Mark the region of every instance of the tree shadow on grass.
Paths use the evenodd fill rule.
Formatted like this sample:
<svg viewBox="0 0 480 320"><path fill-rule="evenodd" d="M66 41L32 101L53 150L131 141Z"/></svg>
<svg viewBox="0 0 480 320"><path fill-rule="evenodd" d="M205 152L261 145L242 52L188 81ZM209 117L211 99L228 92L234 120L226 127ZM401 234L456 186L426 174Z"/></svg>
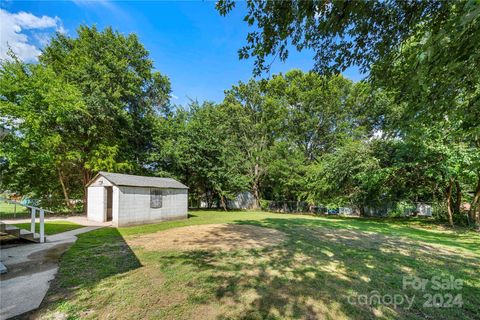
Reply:
<svg viewBox="0 0 480 320"><path fill-rule="evenodd" d="M379 219L365 219L338 217L324 219L306 219L302 218L286 219L277 219L269 218L261 220L249 221L236 221L241 224L243 223L263 226L267 226L271 225L276 228L300 226L311 227L323 227L347 229L369 232L381 233L388 235L403 236L411 239L418 240L434 244L440 244L468 250L480 255L480 236L474 232L463 230L453 230L450 232L438 232L415 228L402 222L396 223L392 223L391 219L386 221Z"/></svg>
<svg viewBox="0 0 480 320"><path fill-rule="evenodd" d="M405 241L401 238L367 233L353 229L323 228L313 225L309 219L266 219L261 221L242 221L240 222L278 229L288 234L288 240L279 246L230 252L190 251L162 256L160 262L164 267L176 268L179 263L193 268L205 277L203 281L211 283L213 289L209 294L223 307L217 318L269 319L280 318L303 319L340 319L344 318L365 319L379 318L388 319L396 318L405 319L479 319L478 307L480 303L479 258L447 251L443 252L427 245ZM463 280L463 289L436 291L427 285L426 291L415 290L411 287L403 288L403 276L415 276L426 279L438 276L445 278L452 277ZM464 306L449 308L424 308L425 293L462 294ZM407 302L395 307L390 304L359 304L358 299L362 294L371 297L377 294L382 297L388 295L416 296L410 309Z"/></svg>
<svg viewBox="0 0 480 320"><path fill-rule="evenodd" d="M479 261L478 257L393 236L378 234L384 226L367 226L362 229L358 222L338 228L338 223L313 219L285 219L268 218L261 220L236 221L240 223L276 229L287 234L286 240L277 246L229 251L196 250L190 251L165 251L130 248L116 229L106 228L81 235L75 245L63 256L58 275L48 294L43 307L56 311L60 310L70 316L83 317L157 318L234 319L270 319L279 318L302 319L370 319L374 318L393 319L479 319L478 308L480 304ZM402 288L402 277L407 275L429 279L433 276L452 277L464 280L462 291L448 290L440 293L462 293L464 305L460 308L424 308L424 293L439 293L428 288L426 292ZM382 304L362 305L357 302L359 295L371 295L376 291L380 296L398 294L417 297L410 309L405 309L406 303L397 307ZM251 235L242 233L230 241L243 241ZM228 225L225 230L235 231L235 225ZM216 240L207 238L198 240L209 243ZM139 258L146 265L138 270L141 265Z"/></svg>
<svg viewBox="0 0 480 320"><path fill-rule="evenodd" d="M75 295L77 291L84 289L88 289L95 286L104 279L109 277L121 275L142 266L139 260L120 234L116 228L102 228L78 236L76 243L62 256L59 269L55 279L52 284L42 305L44 307L57 303L70 297Z"/></svg>

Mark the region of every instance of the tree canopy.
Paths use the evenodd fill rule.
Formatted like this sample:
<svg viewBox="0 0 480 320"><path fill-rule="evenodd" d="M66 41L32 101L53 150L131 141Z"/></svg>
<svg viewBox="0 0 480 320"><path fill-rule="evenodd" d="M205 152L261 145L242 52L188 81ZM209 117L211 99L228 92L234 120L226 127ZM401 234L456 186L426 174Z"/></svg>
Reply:
<svg viewBox="0 0 480 320"><path fill-rule="evenodd" d="M357 66L367 74L367 80L373 93L374 111L366 115L383 135L396 141L396 149L390 159L391 170L404 172L405 176L423 181L422 189L429 189L433 197L439 194L446 200L449 219L453 225L453 214L461 212L462 195L472 200L469 219L473 220L475 207L479 201L480 179L478 157L480 153L479 130L480 107L479 90L480 46L480 3L474 0L456 1L301 1L297 2L281 1L252 1L247 1L247 13L243 20L254 29L247 35L245 46L239 50L239 58L244 59L255 58L254 74L259 75L270 68L269 59L287 60L290 43L299 51L309 49L315 52L315 70L322 74L336 74L351 66ZM227 15L236 6L234 1L226 0L217 2L217 9L221 15ZM394 188L395 193L400 194L401 186L411 186L406 179ZM322 160L329 162L336 161L329 155ZM470 191L463 192L466 180ZM393 103L377 103L388 100ZM356 144L346 144L351 148ZM415 151L415 156L407 155ZM402 161L397 161L397 154Z"/></svg>
<svg viewBox="0 0 480 320"><path fill-rule="evenodd" d="M420 31L424 32L440 33L445 32L450 25L450 16L461 12L470 18L478 13L478 3L474 1L401 1L390 0L384 1L266 1L248 0L244 21L254 29L246 36L247 44L238 51L241 59L255 58L255 74L269 69L270 64L268 58L279 57L282 61L288 58L290 43L298 50L311 49L315 52L316 70L322 73L338 73L353 65L359 66L367 72L373 64L396 52L401 44ZM221 15L226 15L235 8L236 1L231 0L217 1L217 9Z"/></svg>
<svg viewBox="0 0 480 320"><path fill-rule="evenodd" d="M114 31L110 28L100 31L93 27L81 26L77 31L78 37L74 38L58 33L43 50L37 65L28 65L17 60L1 62L1 93L2 101L0 114L14 133L2 142L1 151L7 160L2 164L11 181L23 186L19 191L35 192L37 197L46 196L52 192L42 185L48 184L61 187L65 199L78 196L82 187L91 179L94 172L101 170L138 172L144 169L146 152L151 147L153 119L158 115L168 111L170 90L169 79L153 69L153 62L148 58L148 53L135 35L126 36ZM51 181L52 175L58 177L58 185ZM42 176L46 179L32 178Z"/></svg>
<svg viewBox="0 0 480 320"><path fill-rule="evenodd" d="M275 49L275 41L282 41L305 29L311 38L314 26L319 28L318 38L307 40L324 54L317 69L325 73L296 70L238 83L227 89L222 102L192 102L185 107L170 104L170 81L155 69L147 51L135 35L124 35L109 28L100 31L93 27L81 26L75 39L58 33L40 55L39 64L27 64L15 59L0 62L0 119L12 132L0 138L0 188L42 199L63 198L64 205L73 211L74 199L84 197L86 184L98 170L173 177L188 185L190 205L201 203L226 209L239 193L248 192L253 196L254 209L265 208L268 201L305 203L310 211L320 207L349 207L363 214L388 206L394 214L403 214L404 205L421 202L439 206L438 217L453 223L479 224L480 180L479 83L479 48L471 43L478 42L479 27L478 6L470 2L451 3L415 2L334 2L326 6L316 2L252 2L248 3L253 19L260 19L264 27L281 22L288 26L303 14L312 24L268 30L273 33L272 43L262 44L253 40L264 52L255 51L257 58ZM369 81L354 82L335 72L353 63L370 68ZM382 21L376 33L369 32L377 19L395 21L390 29ZM343 37L354 44L329 42ZM367 21L366 17L377 11L381 14ZM363 44L362 37L368 34L374 37ZM219 8L232 4L220 1ZM388 38L384 44L378 42L383 36ZM283 18L279 14L292 11ZM404 27L396 24L406 20Z"/></svg>

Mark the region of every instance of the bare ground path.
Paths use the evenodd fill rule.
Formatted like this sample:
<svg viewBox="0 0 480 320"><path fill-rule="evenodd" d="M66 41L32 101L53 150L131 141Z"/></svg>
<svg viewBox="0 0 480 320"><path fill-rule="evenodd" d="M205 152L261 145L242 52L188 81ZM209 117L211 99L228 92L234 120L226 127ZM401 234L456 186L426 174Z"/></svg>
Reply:
<svg viewBox="0 0 480 320"><path fill-rule="evenodd" d="M225 224L209 224L203 225L181 227L144 235L137 236L127 239L127 243L133 247L142 247L147 250L233 250L259 248L276 245L285 240L286 236L283 232L273 229L249 225Z"/></svg>

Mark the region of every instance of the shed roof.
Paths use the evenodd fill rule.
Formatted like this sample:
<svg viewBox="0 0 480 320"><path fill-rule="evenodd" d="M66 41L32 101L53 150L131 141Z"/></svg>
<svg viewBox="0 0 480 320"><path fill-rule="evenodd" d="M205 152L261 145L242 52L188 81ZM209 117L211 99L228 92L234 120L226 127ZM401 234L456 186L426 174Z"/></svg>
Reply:
<svg viewBox="0 0 480 320"><path fill-rule="evenodd" d="M132 175L115 173L105 172L100 171L87 185L87 187L100 176L102 176L115 185L120 186L152 187L164 188L185 189L189 188L176 180L171 178L150 177L144 176Z"/></svg>

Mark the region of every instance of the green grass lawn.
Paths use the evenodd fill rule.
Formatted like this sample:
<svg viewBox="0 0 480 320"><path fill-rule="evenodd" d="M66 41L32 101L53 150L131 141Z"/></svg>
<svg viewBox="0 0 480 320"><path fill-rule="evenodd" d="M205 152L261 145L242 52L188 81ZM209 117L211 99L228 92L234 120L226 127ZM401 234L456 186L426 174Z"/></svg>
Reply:
<svg viewBox="0 0 480 320"><path fill-rule="evenodd" d="M45 222L45 234L48 235L52 235L72 230L83 227L83 226L78 224L67 221L49 221ZM29 224L31 223L18 223L14 225L22 229L30 230L31 225ZM39 224L37 221L35 229L38 234L39 231Z"/></svg>
<svg viewBox="0 0 480 320"><path fill-rule="evenodd" d="M30 211L26 208L22 206L8 203L3 201L0 201L0 219L24 218L28 218L30 215Z"/></svg>
<svg viewBox="0 0 480 320"><path fill-rule="evenodd" d="M96 319L380 319L480 319L480 234L464 230L449 230L431 222L419 220L378 220L249 212L218 212L194 211L188 220L125 228L106 228L80 235L78 240L62 258L58 275L36 316L51 318L58 317ZM285 233L288 239L276 246L232 251L212 251L208 250L180 251L147 250L140 246L128 246L129 240L159 231L182 226L214 223L246 224L276 229ZM417 290L408 285L403 289L403 278L413 276L430 280L435 276L440 280L453 278L462 280L461 288L434 289L431 282L422 290ZM445 306L460 294L462 305L458 299L452 307L428 306L429 294ZM388 297L404 299L402 304L393 305ZM384 299L381 303L372 296Z"/></svg>

